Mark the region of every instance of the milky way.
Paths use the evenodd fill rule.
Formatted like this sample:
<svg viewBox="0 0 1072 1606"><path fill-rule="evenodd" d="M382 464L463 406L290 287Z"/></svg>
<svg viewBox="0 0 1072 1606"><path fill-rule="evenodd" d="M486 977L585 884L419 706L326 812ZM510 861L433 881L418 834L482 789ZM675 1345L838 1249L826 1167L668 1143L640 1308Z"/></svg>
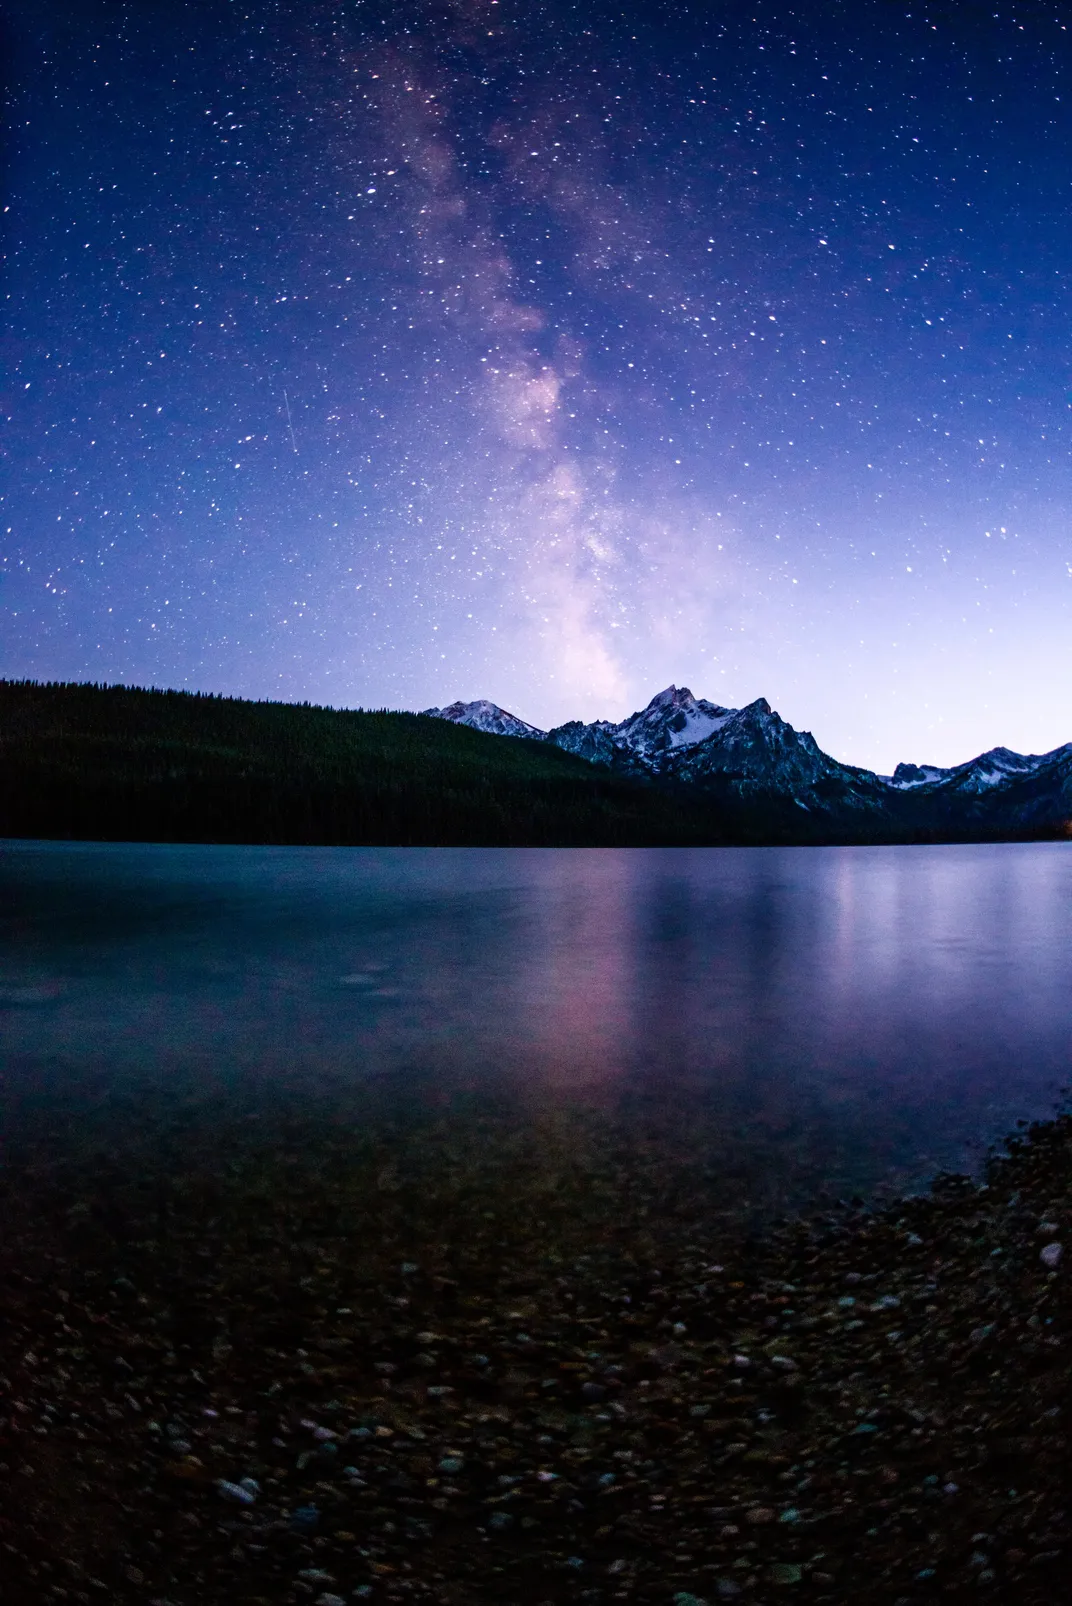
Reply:
<svg viewBox="0 0 1072 1606"><path fill-rule="evenodd" d="M762 695L837 756L889 770L898 759L952 763L999 742L1035 752L1072 738L1068 641L1072 636L1069 32L1057 9L873 4L537 5L498 0L406 5L58 3L14 7L5 174L5 483L0 519L0 674L179 686L354 706L420 707L487 695L544 728L570 717L620 719L672 680L731 707Z"/></svg>

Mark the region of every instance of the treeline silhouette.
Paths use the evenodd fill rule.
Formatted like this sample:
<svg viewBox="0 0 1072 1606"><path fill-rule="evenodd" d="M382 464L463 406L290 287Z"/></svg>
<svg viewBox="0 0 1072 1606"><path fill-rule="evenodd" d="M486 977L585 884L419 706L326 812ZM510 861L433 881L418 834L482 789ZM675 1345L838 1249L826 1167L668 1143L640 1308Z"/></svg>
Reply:
<svg viewBox="0 0 1072 1606"><path fill-rule="evenodd" d="M205 694L96 685L0 681L0 835L11 837L236 843L411 845L638 846L718 844L729 839L717 804L669 794L652 784L615 775L547 744L491 735L417 714L337 710L305 704L257 702Z"/></svg>

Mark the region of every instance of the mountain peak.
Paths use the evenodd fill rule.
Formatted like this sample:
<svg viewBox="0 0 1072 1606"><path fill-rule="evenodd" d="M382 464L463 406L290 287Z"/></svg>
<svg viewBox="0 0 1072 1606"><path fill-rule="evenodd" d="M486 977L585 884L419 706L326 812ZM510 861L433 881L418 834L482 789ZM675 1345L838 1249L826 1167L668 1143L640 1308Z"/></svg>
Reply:
<svg viewBox="0 0 1072 1606"><path fill-rule="evenodd" d="M425 716L436 717L494 734L533 740L546 740L546 733L531 725L487 699L478 699L467 703L458 701L442 708L431 708L421 711Z"/></svg>
<svg viewBox="0 0 1072 1606"><path fill-rule="evenodd" d="M694 697L689 688L671 685L656 695L645 708L633 714L612 729L616 741L647 761L651 761L673 749L694 745L703 741L720 729L736 712Z"/></svg>
<svg viewBox="0 0 1072 1606"><path fill-rule="evenodd" d="M672 706L691 704L695 701L690 689L686 687L679 688L672 684L651 699L645 711Z"/></svg>
<svg viewBox="0 0 1072 1606"><path fill-rule="evenodd" d="M896 767L892 776L888 778L891 785L900 789L908 789L947 779L952 774L952 770L930 765L918 765L901 761Z"/></svg>

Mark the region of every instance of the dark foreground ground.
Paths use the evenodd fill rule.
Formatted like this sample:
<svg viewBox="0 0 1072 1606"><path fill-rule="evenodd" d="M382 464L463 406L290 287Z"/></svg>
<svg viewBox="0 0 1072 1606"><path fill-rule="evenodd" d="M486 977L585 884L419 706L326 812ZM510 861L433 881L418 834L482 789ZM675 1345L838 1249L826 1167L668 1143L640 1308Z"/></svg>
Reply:
<svg viewBox="0 0 1072 1606"><path fill-rule="evenodd" d="M698 1174L670 1174L658 1149L581 1156L567 1121L521 1135L475 1115L464 1134L446 1117L414 1134L388 1120L317 1120L299 1110L241 1116L178 1102L164 1131L118 1149L85 1135L19 1149L4 1172L0 1376L0 1585L5 1603L350 1603L712 1602L919 1603L963 1599L1053 1606L1070 1598L1069 1306L1072 1119L1032 1128L991 1166L986 1187L947 1177L930 1194L870 1213L849 1204L748 1237Z"/></svg>

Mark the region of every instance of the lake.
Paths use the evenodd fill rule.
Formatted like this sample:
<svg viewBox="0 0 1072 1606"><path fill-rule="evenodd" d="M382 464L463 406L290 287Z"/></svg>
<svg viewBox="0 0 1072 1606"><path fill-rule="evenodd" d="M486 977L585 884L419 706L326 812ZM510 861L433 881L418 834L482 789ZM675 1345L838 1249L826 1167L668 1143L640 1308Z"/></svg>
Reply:
<svg viewBox="0 0 1072 1606"><path fill-rule="evenodd" d="M1072 1027L1072 853L1064 844L738 850L385 850L6 842L0 852L0 1037L6 1074L6 1139L62 1146L90 1125L122 1146L125 1121L144 1133L179 1088L211 1117L213 1101L240 1096L250 1117L286 1098L298 1109L339 1109L375 1088L396 1119L473 1121L493 1106L500 1127L584 1134L585 1144L663 1168L701 1165L735 1204L763 1214L828 1192L869 1196L922 1184L941 1167L968 1170L1020 1119L1051 1113L1068 1078Z"/></svg>

